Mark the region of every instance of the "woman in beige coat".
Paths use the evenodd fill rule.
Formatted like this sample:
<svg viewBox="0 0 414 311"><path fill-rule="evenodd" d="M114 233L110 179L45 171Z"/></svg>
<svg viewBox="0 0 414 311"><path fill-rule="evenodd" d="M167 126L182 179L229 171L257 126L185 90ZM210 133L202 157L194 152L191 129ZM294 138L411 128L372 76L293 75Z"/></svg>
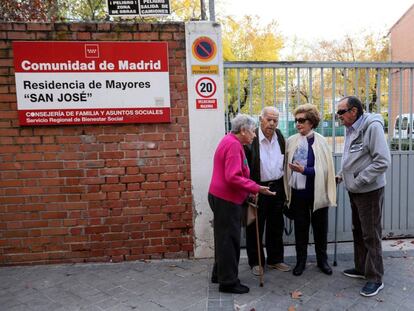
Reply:
<svg viewBox="0 0 414 311"><path fill-rule="evenodd" d="M328 208L336 206L335 176L332 153L325 138L314 131L320 121L319 113L315 105L305 104L298 107L294 112L296 126L298 133L292 136L287 140L285 157L287 161L285 179L285 186L288 206L294 220L297 262L292 274L298 276L302 274L306 266L310 224L312 224L318 268L327 275L332 274L332 270L327 261Z"/></svg>

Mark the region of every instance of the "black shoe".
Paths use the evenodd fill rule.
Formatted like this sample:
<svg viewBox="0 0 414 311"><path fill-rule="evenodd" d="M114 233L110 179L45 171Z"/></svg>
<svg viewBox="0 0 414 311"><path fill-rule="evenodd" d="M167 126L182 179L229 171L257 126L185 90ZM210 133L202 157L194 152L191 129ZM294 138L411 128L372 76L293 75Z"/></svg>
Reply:
<svg viewBox="0 0 414 311"><path fill-rule="evenodd" d="M211 278L211 282L215 284L219 283L218 282L218 279L216 275L215 277L214 274Z"/></svg>
<svg viewBox="0 0 414 311"><path fill-rule="evenodd" d="M348 269L343 271L343 274L349 277L354 278L358 278L365 279L365 278L364 274L360 273L360 272L353 268L352 269Z"/></svg>
<svg viewBox="0 0 414 311"><path fill-rule="evenodd" d="M367 282L360 292L361 295L367 297L369 297L377 295L379 291L383 289L384 288L384 284L382 282L378 283L372 282Z"/></svg>
<svg viewBox="0 0 414 311"><path fill-rule="evenodd" d="M302 274L306 267L306 262L304 261L298 261L294 269L293 270L293 275L298 276L300 276Z"/></svg>
<svg viewBox="0 0 414 311"><path fill-rule="evenodd" d="M236 284L231 286L225 285L221 285L219 286L219 290L220 292L238 294L244 294L249 292L249 288L246 286L239 283Z"/></svg>
<svg viewBox="0 0 414 311"><path fill-rule="evenodd" d="M332 275L332 270L328 263L325 261L323 262L317 264L319 265L317 265L323 273L328 275Z"/></svg>

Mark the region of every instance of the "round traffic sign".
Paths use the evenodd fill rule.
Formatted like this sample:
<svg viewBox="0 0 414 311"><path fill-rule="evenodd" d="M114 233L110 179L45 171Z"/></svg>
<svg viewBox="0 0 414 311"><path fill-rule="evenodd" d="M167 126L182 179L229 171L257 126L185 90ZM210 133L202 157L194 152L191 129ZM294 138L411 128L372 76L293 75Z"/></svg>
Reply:
<svg viewBox="0 0 414 311"><path fill-rule="evenodd" d="M216 45L214 41L208 37L199 37L193 42L192 49L193 56L198 60L203 62L207 62L212 60L216 55L217 51L217 49Z"/></svg>
<svg viewBox="0 0 414 311"><path fill-rule="evenodd" d="M205 98L209 98L213 96L215 94L216 90L216 84L214 80L208 77L201 77L196 83L196 91L199 96Z"/></svg>

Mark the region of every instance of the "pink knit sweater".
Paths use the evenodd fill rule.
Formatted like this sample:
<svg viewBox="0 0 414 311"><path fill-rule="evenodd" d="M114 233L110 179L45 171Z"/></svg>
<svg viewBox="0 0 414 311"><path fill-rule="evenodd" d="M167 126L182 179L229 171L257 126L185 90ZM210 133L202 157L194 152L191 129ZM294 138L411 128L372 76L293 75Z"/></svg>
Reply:
<svg viewBox="0 0 414 311"><path fill-rule="evenodd" d="M236 204L241 204L247 198L250 193L257 194L260 188L258 184L251 180L249 178L250 173L247 160L244 153L243 146L235 135L229 132L220 142L215 152L214 159L213 173L210 185L209 192L213 195L224 200L232 202Z"/></svg>

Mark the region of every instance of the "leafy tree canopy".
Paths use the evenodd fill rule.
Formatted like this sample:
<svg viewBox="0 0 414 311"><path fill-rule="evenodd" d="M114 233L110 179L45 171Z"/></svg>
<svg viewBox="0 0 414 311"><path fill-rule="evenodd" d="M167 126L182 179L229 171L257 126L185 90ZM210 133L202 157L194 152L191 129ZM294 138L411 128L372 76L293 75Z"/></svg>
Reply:
<svg viewBox="0 0 414 311"><path fill-rule="evenodd" d="M389 61L389 38L380 33L376 33L364 31L359 34L352 35L348 34L343 39L329 40L324 40L308 43L302 41L295 38L291 42L291 50L287 58L291 60L318 61L358 62L370 61L374 62L381 61Z"/></svg>
<svg viewBox="0 0 414 311"><path fill-rule="evenodd" d="M277 22L273 21L266 25L261 26L259 17L247 15L240 20L236 20L231 17L226 17L222 20L223 30L223 56L225 61L233 61L237 60L252 61L276 61L280 60L280 51L283 47L283 39L277 28Z"/></svg>
<svg viewBox="0 0 414 311"><path fill-rule="evenodd" d="M221 16L218 11L218 20L223 26L223 52L224 60L229 61L241 60L248 61L278 61L282 59L281 52L283 47L288 43L283 37L275 20L266 25L261 24L259 17L247 15L239 20L229 16ZM318 41L309 43L293 38L289 40L290 51L288 55L283 56L283 60L320 61L388 61L388 38L378 34L364 32L356 35L347 35L343 39ZM66 21L93 21L112 20L117 21L124 18L118 17L111 17L107 16L106 0L1 0L0 11L0 20L11 21L30 21L43 22ZM201 19L200 0L171 0L172 15L167 17L142 17L128 18L128 20L149 22L175 20L187 21ZM216 0L216 8L220 6L223 0Z"/></svg>

